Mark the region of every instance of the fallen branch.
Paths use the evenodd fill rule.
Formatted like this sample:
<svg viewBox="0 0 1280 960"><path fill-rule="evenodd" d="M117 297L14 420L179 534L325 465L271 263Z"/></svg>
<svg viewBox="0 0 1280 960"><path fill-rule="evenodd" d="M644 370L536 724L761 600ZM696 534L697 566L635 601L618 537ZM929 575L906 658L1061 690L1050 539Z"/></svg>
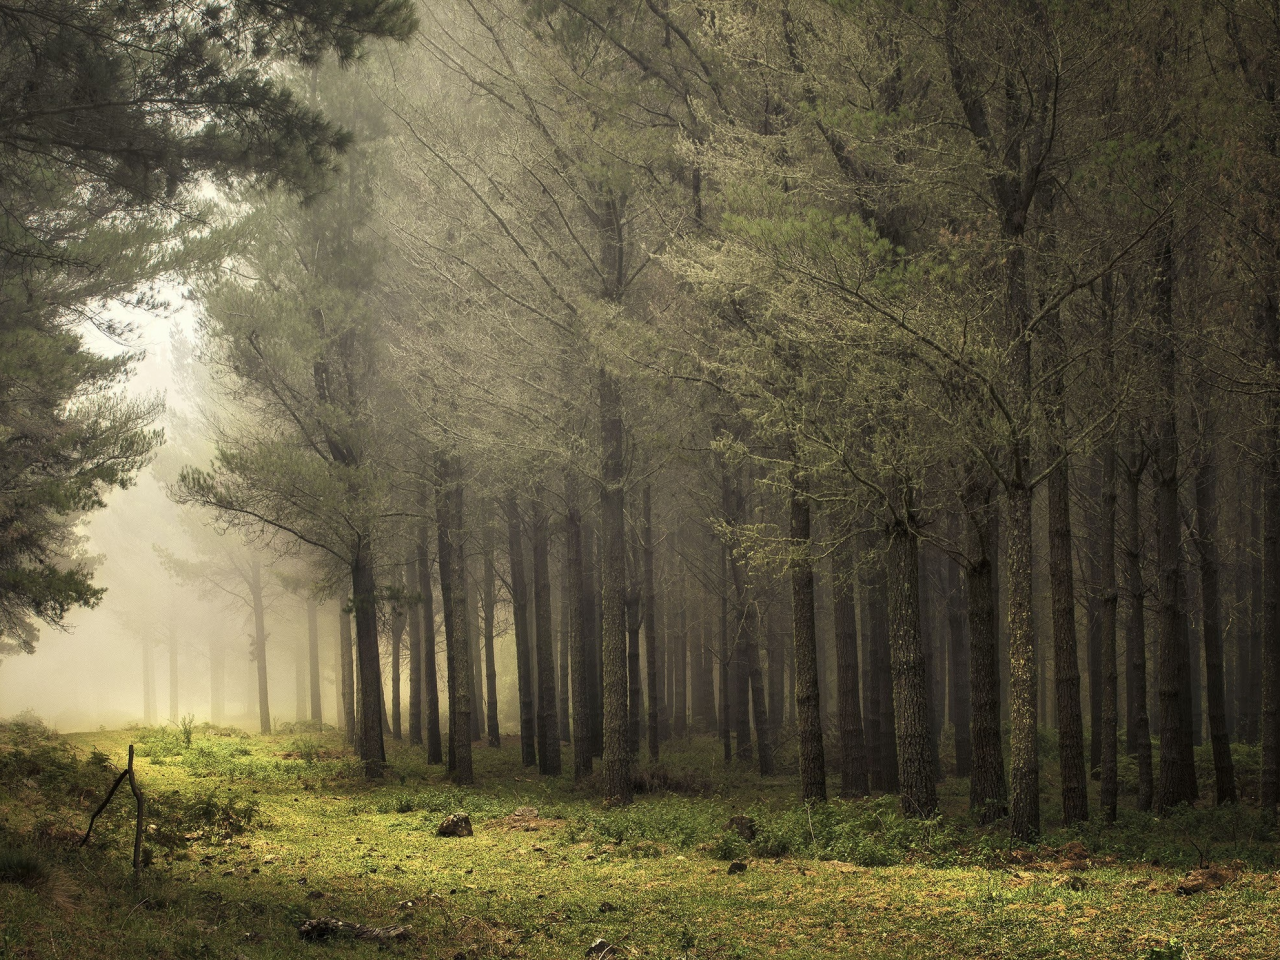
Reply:
<svg viewBox="0 0 1280 960"><path fill-rule="evenodd" d="M78 846L84 847L89 841L93 827L98 817L105 809L126 777L137 805L133 860L133 867L135 876L139 875L142 866L141 847L144 826L145 808L145 800L137 784L134 772L134 744L128 746L128 760L126 769L119 774L104 800L92 815L86 833Z"/></svg>

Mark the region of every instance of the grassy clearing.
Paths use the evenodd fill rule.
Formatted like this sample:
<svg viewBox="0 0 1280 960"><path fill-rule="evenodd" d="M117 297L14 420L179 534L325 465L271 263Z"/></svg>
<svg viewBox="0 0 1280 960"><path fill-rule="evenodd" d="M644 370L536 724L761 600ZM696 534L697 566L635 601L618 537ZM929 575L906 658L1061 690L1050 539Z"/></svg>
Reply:
<svg viewBox="0 0 1280 960"><path fill-rule="evenodd" d="M808 809L793 802L793 782L724 770L712 741L691 743L639 777L651 789L627 809L609 809L568 777L545 780L518 767L518 744L476 751L479 788L456 788L410 749L395 750L385 781L368 785L331 731L302 730L261 738L213 728L140 730L53 737L34 723L0 727L0 958L257 958L401 956L419 958L581 958L598 937L616 946L619 957L911 957L1275 958L1280 890L1275 848L1248 809L1192 811L1164 821L1129 813L1119 826L1053 833L1038 851L1013 850L998 830L979 831L959 815L967 788L956 780L943 786L948 814L924 824L902 820L891 797ZM132 839L131 800L118 796L85 851L74 845L131 741L138 744L138 772L149 799L148 868L136 889L128 869ZM327 916L374 926L410 924L411 939L386 946L350 941L303 943L295 930L302 920ZM1174 893L1182 874L1204 858L1247 868L1223 889L1188 897ZM476 836L443 839L434 833L442 817L459 809L470 814ZM725 824L735 814L753 817L757 835L748 841ZM746 872L729 874L732 859L747 863ZM536 817L515 815L519 807L536 807Z"/></svg>

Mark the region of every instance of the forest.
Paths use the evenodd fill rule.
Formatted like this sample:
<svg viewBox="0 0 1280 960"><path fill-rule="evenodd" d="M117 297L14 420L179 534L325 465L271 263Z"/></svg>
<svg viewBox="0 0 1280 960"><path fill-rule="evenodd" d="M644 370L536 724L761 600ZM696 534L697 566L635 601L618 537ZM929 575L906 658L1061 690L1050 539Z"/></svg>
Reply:
<svg viewBox="0 0 1280 960"><path fill-rule="evenodd" d="M1185 960L1280 957L1280 9L1273 0L114 0L0 0L0 718L0 958L555 957L1069 957Z"/></svg>

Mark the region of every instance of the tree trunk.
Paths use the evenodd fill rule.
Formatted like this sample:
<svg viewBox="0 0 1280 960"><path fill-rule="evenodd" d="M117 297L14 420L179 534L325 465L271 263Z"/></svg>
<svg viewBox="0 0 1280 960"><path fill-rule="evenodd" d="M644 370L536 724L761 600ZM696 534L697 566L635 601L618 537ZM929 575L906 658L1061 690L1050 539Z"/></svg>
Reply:
<svg viewBox="0 0 1280 960"><path fill-rule="evenodd" d="M459 783L470 783L473 778L471 759L471 702L473 675L467 631L467 607L464 559L462 544L463 495L461 487L452 477L453 465L446 460L440 467L441 485L437 494L437 533L442 605L444 617L449 725L447 769Z"/></svg>
<svg viewBox="0 0 1280 960"><path fill-rule="evenodd" d="M719 668L718 672L719 682L719 730L725 765L732 762L732 730L731 655L729 621L729 605L728 582L729 559L727 544L720 543L720 569L719 592L720 607ZM728 481L726 472L723 479L726 491Z"/></svg>
<svg viewBox="0 0 1280 960"><path fill-rule="evenodd" d="M871 637L873 649L872 670L877 688L877 700L879 705L880 751L882 781L872 788L895 794L899 788L897 739L890 646L888 583L887 568L883 560L878 560L871 571L868 593L868 606Z"/></svg>
<svg viewBox="0 0 1280 960"><path fill-rule="evenodd" d="M1192 713L1189 697L1189 652L1184 631L1183 584L1181 558L1181 517L1179 509L1179 454L1176 424L1177 380L1177 359L1173 326L1172 277L1173 264L1171 238L1167 232L1162 247L1155 286L1156 302L1155 311L1161 337L1156 353L1161 402L1156 424L1154 463L1156 486L1156 536L1159 591L1158 640L1159 645L1160 761L1157 807L1161 813L1183 803L1194 804L1198 796L1191 729Z"/></svg>
<svg viewBox="0 0 1280 960"><path fill-rule="evenodd" d="M983 825L1007 816L1008 796L1004 767L999 694L1000 685L994 558L998 549L997 514L988 488L970 495L972 535L969 561L964 568L970 648L970 667L972 767L970 774L970 809Z"/></svg>
<svg viewBox="0 0 1280 960"><path fill-rule="evenodd" d="M569 611L566 565L562 564L562 578L558 586L559 612L558 667L559 676L557 686L558 706L558 732L562 743L571 743L570 716L570 690Z"/></svg>
<svg viewBox="0 0 1280 960"><path fill-rule="evenodd" d="M647 716L648 752L651 762L659 760L660 744L660 719L662 712L662 701L658 668L658 642L656 632L656 600L651 495L650 485L645 484L642 494L642 517L641 540L644 600L643 623L646 647L646 663L648 706Z"/></svg>
<svg viewBox="0 0 1280 960"><path fill-rule="evenodd" d="M310 720L318 725L322 723L321 680L317 606L315 600L308 599L307 606L308 644L308 674L310 694Z"/></svg>
<svg viewBox="0 0 1280 960"><path fill-rule="evenodd" d="M949 690L948 702L955 743L956 777L969 777L972 769L971 709L970 686L970 648L965 629L966 613L960 565L950 558L946 558L947 582L947 598L946 605L948 622L949 662L948 672Z"/></svg>
<svg viewBox="0 0 1280 960"><path fill-rule="evenodd" d="M392 739L402 740L401 681L401 667L403 638L406 620L400 602L393 603L391 626L392 635L390 664L391 702L391 713L390 722ZM398 575L393 581L393 586L399 586ZM397 575L402 571L396 570Z"/></svg>
<svg viewBox="0 0 1280 960"><path fill-rule="evenodd" d="M1126 626L1126 653L1129 718L1126 734L1126 748L1135 757L1138 771L1137 809L1144 812L1151 810L1154 798L1153 765L1148 707L1145 622L1145 586L1142 574L1142 551L1140 489L1143 463L1136 458L1133 464L1127 465L1125 489L1126 502L1125 585L1129 605ZM1140 441L1136 436L1133 441L1136 448Z"/></svg>
<svg viewBox="0 0 1280 960"><path fill-rule="evenodd" d="M355 629L356 660L360 687L358 755L364 764L366 776L372 779L380 777L386 761L382 725L382 695L381 669L377 632L377 611L372 548L368 539L362 537L358 541L351 567Z"/></svg>
<svg viewBox="0 0 1280 960"><path fill-rule="evenodd" d="M757 605L753 600L747 607L744 625L745 663L753 721L755 729L758 768L761 776L772 776L774 772L774 756L759 646L760 625ZM856 659L856 635L854 655Z"/></svg>
<svg viewBox="0 0 1280 960"><path fill-rule="evenodd" d="M443 763L442 739L440 725L439 696L437 664L437 644L428 532L425 524L419 527L416 552L417 556L418 588L421 595L423 619L423 683L424 687L423 708L425 713L427 760L429 764ZM425 510L425 497L421 503Z"/></svg>
<svg viewBox="0 0 1280 960"><path fill-rule="evenodd" d="M1106 438L1102 452L1101 487L1098 552L1099 590L1099 676L1101 683L1100 708L1100 759L1101 773L1100 802L1104 821L1115 822L1117 814L1118 770L1118 694L1117 659L1117 617L1118 597L1115 556L1116 511L1116 450L1114 438Z"/></svg>
<svg viewBox="0 0 1280 960"><path fill-rule="evenodd" d="M566 477L565 501L567 506L566 521L565 601L569 606L569 628L568 637L572 683L572 737L574 760L574 779L579 780L592 773L591 701L590 694L592 685L587 654L586 615L588 606L582 550L582 531L575 478L571 472Z"/></svg>
<svg viewBox="0 0 1280 960"><path fill-rule="evenodd" d="M1260 785L1260 803L1265 815L1273 820L1280 797L1280 399L1274 391L1268 395L1266 453L1262 468L1263 530L1262 590L1263 622L1261 645L1260 735L1262 754ZM1262 320L1268 360L1274 368L1280 364L1280 311L1274 295L1268 295Z"/></svg>
<svg viewBox="0 0 1280 960"><path fill-rule="evenodd" d="M1010 661L1009 706L1011 725L1011 765L1010 778L1011 834L1014 839L1026 842L1036 839L1040 832L1036 641L1032 616L1032 591L1031 558L1032 542L1031 489L1014 482L1008 492L1008 508L1007 561L1009 569L1009 595L1007 607Z"/></svg>
<svg viewBox="0 0 1280 960"><path fill-rule="evenodd" d="M533 574L533 595L535 614L534 638L536 655L538 690L536 720L537 751L540 774L554 776L561 773L560 737L558 729L549 563L549 520L540 489L535 495L532 520Z"/></svg>
<svg viewBox="0 0 1280 960"><path fill-rule="evenodd" d="M1085 763L1075 608L1076 604L1073 567L1068 464L1063 459L1050 473L1048 479L1048 522L1052 608L1055 700L1057 711L1063 822L1068 825L1088 819L1087 771ZM1049 452L1050 458L1058 458L1061 449L1054 443Z"/></svg>
<svg viewBox="0 0 1280 960"><path fill-rule="evenodd" d="M419 577L417 567L416 551L411 549L406 557L404 573L407 595L407 615L410 650L409 663L409 741L411 745L421 745L423 741L423 647L420 599L415 595L419 589Z"/></svg>
<svg viewBox="0 0 1280 960"><path fill-rule="evenodd" d="M356 720L355 680L353 663L354 657L354 649L351 625L351 613L343 606L339 607L339 650L341 695L343 718L347 743L354 747L358 740L359 730Z"/></svg>
<svg viewBox="0 0 1280 960"><path fill-rule="evenodd" d="M1226 721L1225 682L1219 587L1220 565L1217 541L1218 520L1217 509L1217 471L1212 420L1208 420L1195 481L1195 510L1200 562L1199 567L1202 610L1202 628L1207 679L1207 693L1210 733L1215 768L1216 798L1218 805L1236 802L1235 776ZM1211 408L1207 402L1204 406L1205 416L1209 417Z"/></svg>
<svg viewBox="0 0 1280 960"><path fill-rule="evenodd" d="M627 635L628 702L628 749L633 760L638 758L642 723L642 715L644 711L640 645L642 587L638 559L634 553L628 574L628 586L624 603Z"/></svg>
<svg viewBox="0 0 1280 960"><path fill-rule="evenodd" d="M894 709L897 734L898 774L901 809L905 816L927 818L936 812L937 804L935 768L927 703L929 695L924 642L920 629L919 561L917 536L904 519L895 518L889 530L889 553L888 557L890 646Z"/></svg>
<svg viewBox="0 0 1280 960"><path fill-rule="evenodd" d="M481 607L485 663L486 695L486 733L489 747L501 748L497 695L497 676L494 645L495 638L496 574L494 559L493 533L492 524L486 519L482 536L483 572Z"/></svg>
<svg viewBox="0 0 1280 960"><path fill-rule="evenodd" d="M853 554L852 544L847 541L836 555L832 575L837 683L837 720L840 742L840 797L847 799L868 795L869 790L859 685L858 642L855 593L852 581L856 568L856 558Z"/></svg>
<svg viewBox="0 0 1280 960"><path fill-rule="evenodd" d="M505 507L508 524L508 551L510 571L511 602L514 625L522 763L526 768L537 764L537 736L528 617L528 589L524 556L523 535L518 504L514 496L508 496Z"/></svg>
<svg viewBox="0 0 1280 960"><path fill-rule="evenodd" d="M792 581L794 636L795 640L796 708L799 742L801 794L804 801L826 801L825 761L818 676L814 573L810 541L810 508L804 483L793 473L793 491L790 498L791 577Z"/></svg>
<svg viewBox="0 0 1280 960"><path fill-rule="evenodd" d="M624 499L624 444L621 399L618 383L611 373L601 369L599 378L602 455L600 499L602 551L601 564L601 632L603 679L603 730L602 759L604 796L617 803L625 804L631 801L630 757L628 747L628 722L627 642L624 610L626 585Z"/></svg>
<svg viewBox="0 0 1280 960"><path fill-rule="evenodd" d="M260 732L265 735L272 733L267 673L265 611L260 561L254 560L252 568L250 590L253 605L254 627L254 659L256 667L260 726Z"/></svg>

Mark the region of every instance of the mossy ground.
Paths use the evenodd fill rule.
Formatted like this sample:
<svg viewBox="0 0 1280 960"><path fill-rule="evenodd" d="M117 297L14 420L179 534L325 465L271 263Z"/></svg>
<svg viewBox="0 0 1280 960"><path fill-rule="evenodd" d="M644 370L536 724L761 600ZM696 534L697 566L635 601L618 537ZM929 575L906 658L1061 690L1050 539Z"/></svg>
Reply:
<svg viewBox="0 0 1280 960"><path fill-rule="evenodd" d="M330 731L252 738L205 728L187 745L176 731L103 732L58 738L9 726L0 737L0 846L43 866L0 885L0 958L134 958L454 957L579 958L598 937L616 946L619 957L691 957L1274 958L1280 956L1280 876L1274 875L1276 849L1249 810L1199 811L1161 821L1130 814L1118 826L1050 835L1052 845L1080 839L1094 857L1088 870L1061 870L1047 846L1029 863L1012 862L1007 836L973 827L961 814L966 785L949 780L942 791L949 814L923 825L898 818L891 798L808 809L795 803L793 777L764 780L719 764L716 743L694 741L644 777L655 789L624 809L604 809L590 786L524 771L515 741L497 750L476 745L478 787L456 788L410 748L393 745L387 778L369 785ZM131 742L139 743L138 775L151 804L150 863L137 886L130 876L132 800L119 794L84 851L73 846ZM305 944L295 931L301 920L322 915L372 925L411 924L411 938L388 947L347 941ZM1243 857L1250 868L1222 890L1188 897L1174 893L1182 873L1204 856L1220 862ZM455 809L468 812L476 829L471 838L436 837L438 821ZM723 826L734 813L750 813L762 829L751 844ZM748 862L745 873L726 872L733 856ZM512 816L521 805L537 808L536 819Z"/></svg>

